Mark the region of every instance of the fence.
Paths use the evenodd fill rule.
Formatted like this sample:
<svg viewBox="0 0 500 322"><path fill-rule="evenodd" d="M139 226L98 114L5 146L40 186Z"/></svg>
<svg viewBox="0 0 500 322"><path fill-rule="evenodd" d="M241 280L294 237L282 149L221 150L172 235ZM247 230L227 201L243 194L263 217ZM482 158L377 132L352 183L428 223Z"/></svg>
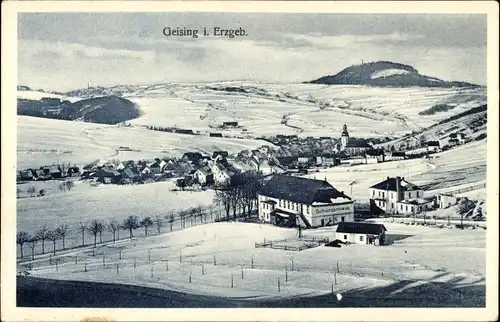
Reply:
<svg viewBox="0 0 500 322"><path fill-rule="evenodd" d="M486 188L486 183L482 183L484 184L478 184L476 185L463 188L449 191L448 191L444 193L454 195L459 194L470 191L477 190L482 188Z"/></svg>
<svg viewBox="0 0 500 322"><path fill-rule="evenodd" d="M321 244L325 244L329 242L329 238L310 237L308 238L293 239L271 240L265 241L261 243L255 243L255 248L268 248L285 250L296 251L300 251L320 246ZM293 244L286 244L288 243L295 243Z"/></svg>

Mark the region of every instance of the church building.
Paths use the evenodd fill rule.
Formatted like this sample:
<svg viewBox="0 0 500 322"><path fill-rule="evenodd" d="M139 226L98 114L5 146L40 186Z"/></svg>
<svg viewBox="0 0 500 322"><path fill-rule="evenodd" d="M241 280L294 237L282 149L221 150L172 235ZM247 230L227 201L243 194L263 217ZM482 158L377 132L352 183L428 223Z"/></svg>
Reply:
<svg viewBox="0 0 500 322"><path fill-rule="evenodd" d="M351 156L364 155L365 152L374 149L366 140L362 139L358 139L350 138L349 135L346 124L344 124L340 140L340 144L337 148L338 152L343 152L346 154Z"/></svg>

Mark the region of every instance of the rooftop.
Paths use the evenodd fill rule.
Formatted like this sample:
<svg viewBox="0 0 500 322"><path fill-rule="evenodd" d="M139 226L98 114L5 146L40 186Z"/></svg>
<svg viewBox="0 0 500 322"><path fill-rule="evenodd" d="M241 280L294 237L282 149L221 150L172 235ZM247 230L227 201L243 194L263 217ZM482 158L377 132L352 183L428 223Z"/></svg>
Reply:
<svg viewBox="0 0 500 322"><path fill-rule="evenodd" d="M399 190L402 191L408 191L419 190L420 188L416 185L413 184L405 180L404 177L388 177L387 179L374 185L369 188L372 188L382 190L392 191L396 192L398 190L397 187L398 186L397 182L399 181Z"/></svg>
<svg viewBox="0 0 500 322"><path fill-rule="evenodd" d="M339 191L326 181L311 179L300 177L284 175L275 175L265 183L260 193L262 195L278 199L282 199L304 204L308 204L310 205L314 202L321 202L330 203L331 199L342 198L351 199L343 193Z"/></svg>
<svg viewBox="0 0 500 322"><path fill-rule="evenodd" d="M338 226L336 232L343 233L350 233L367 234L378 235L388 230L381 224L366 223L356 222L341 222Z"/></svg>

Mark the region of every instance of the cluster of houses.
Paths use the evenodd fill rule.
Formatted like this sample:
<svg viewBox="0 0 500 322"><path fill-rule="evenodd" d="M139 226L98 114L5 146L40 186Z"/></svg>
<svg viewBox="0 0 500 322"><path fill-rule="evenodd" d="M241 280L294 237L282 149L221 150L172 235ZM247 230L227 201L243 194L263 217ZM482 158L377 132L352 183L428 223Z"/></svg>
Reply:
<svg viewBox="0 0 500 322"><path fill-rule="evenodd" d="M49 166L43 166L37 169L29 168L18 171L17 176L17 181L40 181L58 179L69 177L80 177L80 168L76 166L72 166L70 165L66 166L62 165L51 165Z"/></svg>
<svg viewBox="0 0 500 322"><path fill-rule="evenodd" d="M286 172L270 155L266 146L262 148L230 155L227 151L215 151L211 156L196 152L187 152L179 159L156 159L152 162L142 161L136 162L132 160L113 164L109 163L101 165L86 166L80 177L84 179L94 179L98 182L109 184L120 184L141 183L151 181L160 181L167 178L179 178L183 186L199 185L204 186L227 184L235 174L250 171L255 171L267 175Z"/></svg>

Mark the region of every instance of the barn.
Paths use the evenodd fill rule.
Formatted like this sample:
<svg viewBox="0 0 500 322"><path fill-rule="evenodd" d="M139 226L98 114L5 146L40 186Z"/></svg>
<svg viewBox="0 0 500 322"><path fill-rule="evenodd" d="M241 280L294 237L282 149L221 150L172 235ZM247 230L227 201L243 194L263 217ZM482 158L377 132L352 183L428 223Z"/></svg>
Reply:
<svg viewBox="0 0 500 322"><path fill-rule="evenodd" d="M337 226L336 235L336 239L346 242L358 244L373 245L383 245L385 242L385 233L387 230L384 225L380 224L357 222L342 222Z"/></svg>

